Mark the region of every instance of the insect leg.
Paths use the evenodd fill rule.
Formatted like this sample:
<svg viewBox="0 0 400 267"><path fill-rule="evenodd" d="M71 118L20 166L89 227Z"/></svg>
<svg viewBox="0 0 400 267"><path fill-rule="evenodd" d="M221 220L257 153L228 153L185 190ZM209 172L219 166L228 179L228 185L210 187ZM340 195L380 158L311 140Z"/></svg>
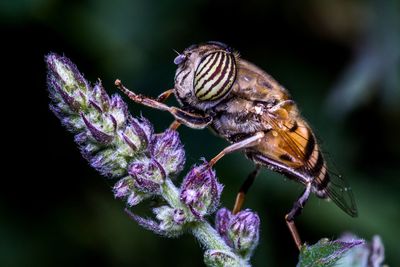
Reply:
<svg viewBox="0 0 400 267"><path fill-rule="evenodd" d="M301 211L304 206L310 195L311 189L311 183L306 184L306 188L302 194L294 204L291 210L285 217L286 222L290 232L298 249L300 250L302 246L302 243L296 227L294 223L294 218L301 213Z"/></svg>
<svg viewBox="0 0 400 267"><path fill-rule="evenodd" d="M264 132L257 132L257 133L250 137L238 142L231 145L222 150L222 151L209 161L209 166L211 167L219 160L225 155L235 151L253 146L259 142L265 135Z"/></svg>
<svg viewBox="0 0 400 267"><path fill-rule="evenodd" d="M163 102L171 96L172 93L173 95L174 89L172 89L174 88L170 89L160 94L156 99L158 102Z"/></svg>
<svg viewBox="0 0 400 267"><path fill-rule="evenodd" d="M173 88L172 88L160 94L156 99L159 102L163 102L168 99L171 95L172 94L173 94L175 89ZM174 120L169 127L169 128L173 130L177 130L181 124L181 123L176 120Z"/></svg>
<svg viewBox="0 0 400 267"><path fill-rule="evenodd" d="M232 213L235 214L237 214L241 209L245 199L245 195L246 195L249 189L253 183L259 172L261 166L257 164L255 170L252 171L248 176L244 182L241 186L236 198L234 206Z"/></svg>
<svg viewBox="0 0 400 267"><path fill-rule="evenodd" d="M169 129L176 130L177 130L177 129L181 124L179 121L175 120L174 120L169 127Z"/></svg>
<svg viewBox="0 0 400 267"><path fill-rule="evenodd" d="M171 113L178 122L183 124L191 128L202 129L208 126L212 121L212 117L210 116L193 113L188 112L183 110L176 107L171 107L151 98L136 94L125 87L120 80L117 79L115 82L115 85L132 100L137 103L153 108L165 111ZM160 98L163 98L163 93Z"/></svg>

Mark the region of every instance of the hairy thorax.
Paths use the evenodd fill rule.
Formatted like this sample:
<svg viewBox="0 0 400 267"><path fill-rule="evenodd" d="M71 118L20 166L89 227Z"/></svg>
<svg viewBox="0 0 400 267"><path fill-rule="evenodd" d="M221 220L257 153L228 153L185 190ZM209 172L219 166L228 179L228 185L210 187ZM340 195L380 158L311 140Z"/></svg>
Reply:
<svg viewBox="0 0 400 267"><path fill-rule="evenodd" d="M240 60L239 65L237 78L234 84L231 92L228 97L209 111L214 113L213 115L214 119L211 127L217 134L222 136L231 142L236 142L250 135L260 131L269 131L272 127L268 121L268 115L271 110L282 102L289 99L289 93L270 76L254 65L244 60Z"/></svg>

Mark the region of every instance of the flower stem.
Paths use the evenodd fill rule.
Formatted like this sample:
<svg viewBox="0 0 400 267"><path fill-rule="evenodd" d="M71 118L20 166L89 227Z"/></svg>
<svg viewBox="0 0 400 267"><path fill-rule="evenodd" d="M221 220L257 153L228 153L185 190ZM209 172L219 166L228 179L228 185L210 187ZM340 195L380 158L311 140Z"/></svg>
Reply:
<svg viewBox="0 0 400 267"><path fill-rule="evenodd" d="M203 247L207 249L218 250L231 251L231 249L222 239L214 228L206 221L203 221L199 222L195 222L191 228L192 233L196 238L202 245Z"/></svg>
<svg viewBox="0 0 400 267"><path fill-rule="evenodd" d="M162 193L161 193L164 199L167 201L170 206L177 208L185 208L180 201L179 195L179 191L178 189L168 177L163 184L162 187Z"/></svg>

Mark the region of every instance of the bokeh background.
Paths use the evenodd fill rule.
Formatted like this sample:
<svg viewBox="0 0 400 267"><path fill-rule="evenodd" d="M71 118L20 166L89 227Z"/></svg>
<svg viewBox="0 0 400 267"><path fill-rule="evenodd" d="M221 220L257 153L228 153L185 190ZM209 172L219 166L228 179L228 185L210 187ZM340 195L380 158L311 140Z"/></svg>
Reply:
<svg viewBox="0 0 400 267"><path fill-rule="evenodd" d="M335 238L348 230L368 240L375 234L381 235L386 248L387 263L391 266L400 266L399 240L400 236L400 154L400 18L398 1L358 0L254 1L204 1L88 0L84 1L28 0L2 0L0 4L2 71L2 143L3 147L2 180L0 199L0 266L203 266L201 249L193 237L186 235L178 239L165 239L142 229L129 219L123 211L123 203L114 199L110 189L112 184L89 167L74 144L72 135L66 132L48 108L49 101L45 82L46 70L43 58L49 51L67 55L92 82L100 77L109 93L116 92L113 82L118 77L130 88L147 95L155 96L173 85L175 48L178 52L192 44L209 40L222 41L240 51L242 56L263 68L288 89L321 140L323 149L352 186L359 207L359 217L353 220L333 204L312 197L297 222L302 238L312 244L322 237ZM302 190L301 186L265 169L258 178L245 205L258 212L262 219L260 244L252 260L253 266L296 266L297 252L284 222L284 216ZM220 181L226 185L222 198L223 206L232 207L235 194L244 178L252 169L252 164L239 152L224 158L216 167ZM226 142L206 130L198 131L181 127L180 132L188 154L186 169L203 157L210 158L226 146ZM169 115L130 103L132 114L142 114L152 120L158 132L164 130L172 120Z"/></svg>

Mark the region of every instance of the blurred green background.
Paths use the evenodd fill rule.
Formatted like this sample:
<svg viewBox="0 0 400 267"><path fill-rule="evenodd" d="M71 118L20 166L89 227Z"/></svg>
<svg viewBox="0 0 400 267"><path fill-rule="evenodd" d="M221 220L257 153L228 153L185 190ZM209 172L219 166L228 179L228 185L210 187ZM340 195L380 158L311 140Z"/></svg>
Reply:
<svg viewBox="0 0 400 267"><path fill-rule="evenodd" d="M386 247L387 264L400 267L399 241L400 235L400 165L400 6L398 1L325 0L287 1L167 1L89 0L85 1L25 0L2 0L0 6L3 94L2 107L12 104L3 114L4 149L7 153L4 169L2 191L0 195L0 266L203 266L201 248L189 234L177 239L165 239L142 229L129 219L123 211L123 203L114 199L110 189L112 183L103 179L81 157L70 135L48 109L49 101L45 85L46 71L43 58L46 53L55 52L69 56L91 82L100 77L109 93L116 92L113 82L118 77L130 88L153 97L173 86L175 49L180 51L192 44L209 40L222 41L237 49L243 57L262 67L288 89L321 140L323 148L352 186L359 207L359 218L352 219L334 205L312 197L297 222L302 238L312 244L322 237L335 238L347 230L367 239L378 233ZM258 212L262 219L260 244L252 260L253 266L296 266L297 252L284 222L284 216L302 190L301 186L267 170L258 177L245 206ZM225 186L222 198L223 206L232 207L235 194L244 178L252 169L252 165L240 152L226 157L215 166L220 180ZM198 131L181 127L180 132L188 154L186 169L203 157L210 158L226 146L226 142L206 130ZM165 129L173 119L169 115L130 103L130 111L137 116L141 113L152 121L159 132Z"/></svg>

